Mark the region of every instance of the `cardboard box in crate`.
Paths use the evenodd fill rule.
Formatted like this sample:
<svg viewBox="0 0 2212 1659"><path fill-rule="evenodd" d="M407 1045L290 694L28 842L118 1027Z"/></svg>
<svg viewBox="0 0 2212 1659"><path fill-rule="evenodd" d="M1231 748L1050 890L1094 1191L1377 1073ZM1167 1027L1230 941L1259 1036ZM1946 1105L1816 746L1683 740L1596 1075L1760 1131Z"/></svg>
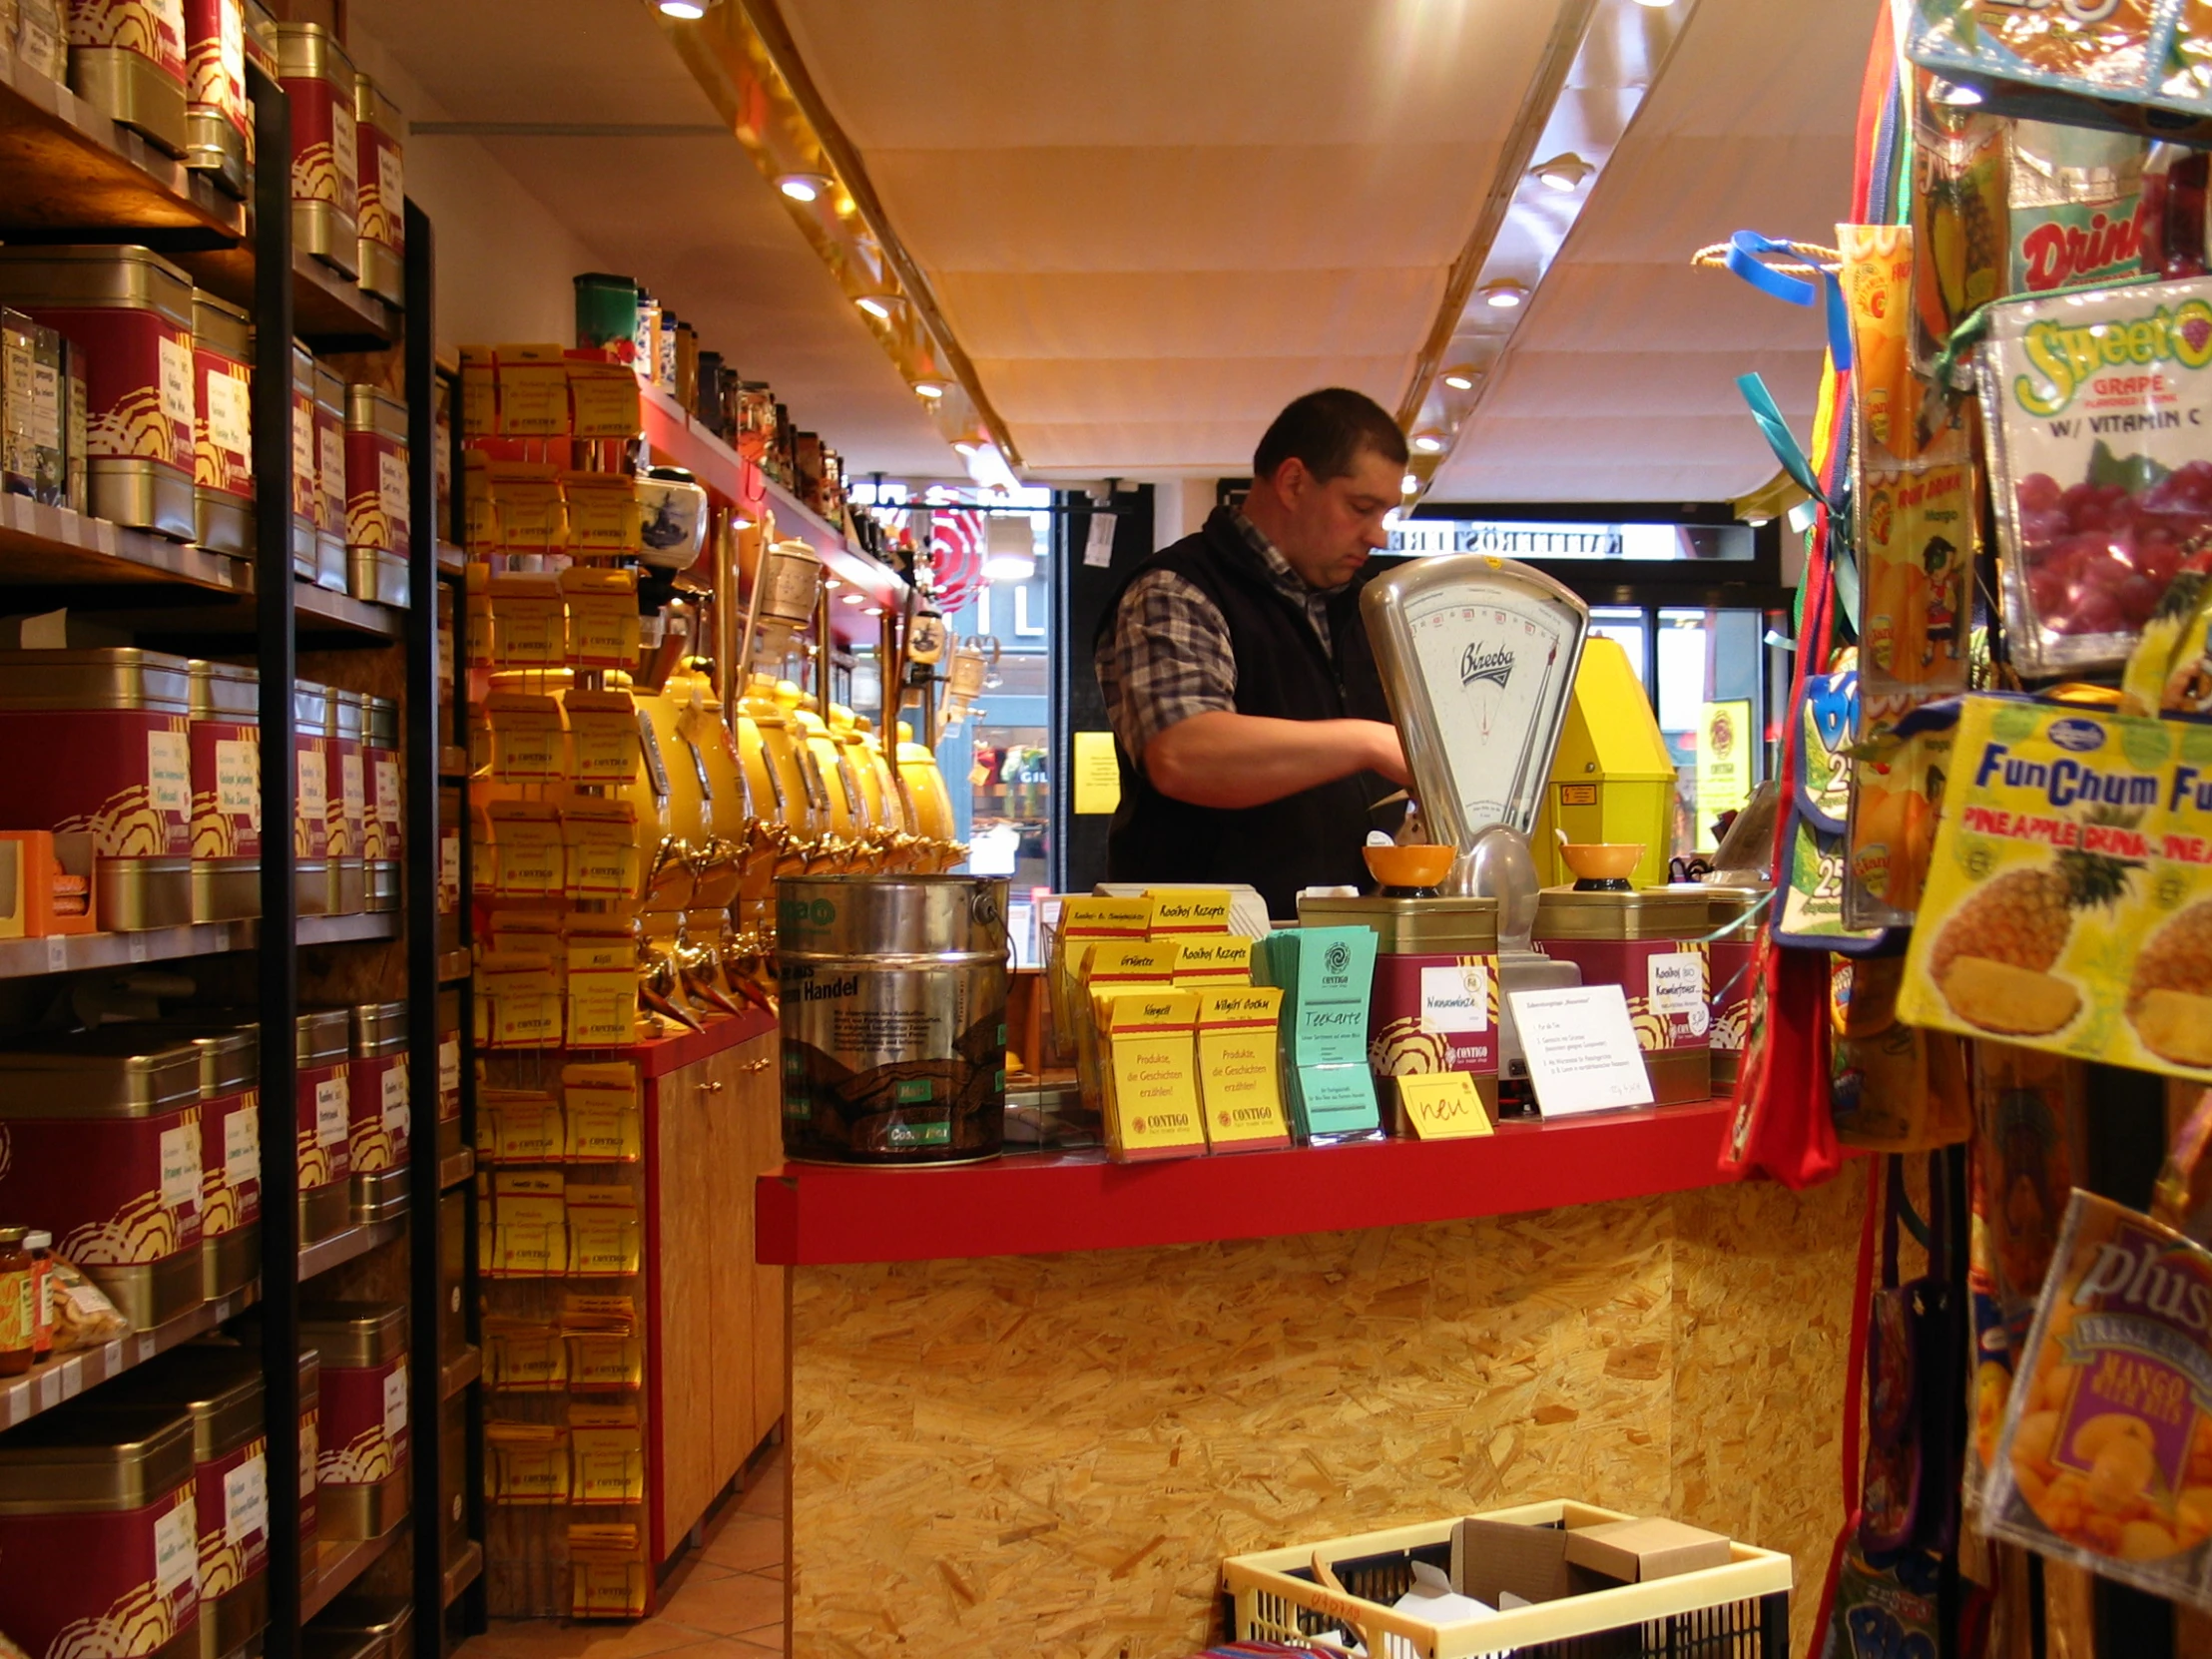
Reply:
<svg viewBox="0 0 2212 1659"><path fill-rule="evenodd" d="M1451 1575L1456 1588L1467 1581L1469 1562L1455 1557L1454 1540L1463 1522L1455 1518L1228 1558L1221 1574L1225 1626L1231 1639L1299 1643L1331 1629L1362 1637L1381 1659L1476 1659L1496 1655L1539 1659L1789 1659L1790 1556L1730 1541L1727 1563L1635 1583L1607 1583L1563 1564L1557 1597L1476 1621L1439 1626L1390 1608L1412 1585L1416 1559ZM1618 1512L1566 1500L1545 1500L1464 1518L1562 1533L1632 1519ZM1330 1588L1315 1569L1317 1559L1330 1569L1343 1589Z"/></svg>

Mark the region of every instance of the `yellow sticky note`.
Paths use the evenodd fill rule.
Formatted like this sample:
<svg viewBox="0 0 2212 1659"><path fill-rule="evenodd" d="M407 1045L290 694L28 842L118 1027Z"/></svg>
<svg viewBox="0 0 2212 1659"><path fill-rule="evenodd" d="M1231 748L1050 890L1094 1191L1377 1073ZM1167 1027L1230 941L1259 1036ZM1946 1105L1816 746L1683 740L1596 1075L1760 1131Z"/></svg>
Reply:
<svg viewBox="0 0 2212 1659"><path fill-rule="evenodd" d="M1419 1138L1429 1140L1486 1136L1494 1130L1469 1073L1463 1071L1398 1076L1394 1079L1405 1115Z"/></svg>
<svg viewBox="0 0 2212 1659"><path fill-rule="evenodd" d="M1081 816L1109 816L1117 810L1120 799L1120 783L1113 736L1110 732L1079 731L1073 734L1074 814Z"/></svg>

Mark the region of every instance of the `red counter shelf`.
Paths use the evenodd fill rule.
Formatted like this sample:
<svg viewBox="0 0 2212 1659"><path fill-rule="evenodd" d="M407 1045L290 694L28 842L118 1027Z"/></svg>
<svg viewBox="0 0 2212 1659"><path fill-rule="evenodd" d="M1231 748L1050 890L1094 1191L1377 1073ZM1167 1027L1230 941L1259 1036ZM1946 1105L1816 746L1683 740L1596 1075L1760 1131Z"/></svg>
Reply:
<svg viewBox="0 0 2212 1659"><path fill-rule="evenodd" d="M983 1163L912 1170L789 1164L759 1178L756 1197L758 1259L765 1264L801 1266L1054 1254L1286 1236L1515 1214L1729 1184L1718 1163L1732 1115L1729 1101L1542 1122L1506 1123L1491 1137L1439 1142L1397 1140L1130 1165L1114 1165L1099 1152L1015 1154Z"/></svg>

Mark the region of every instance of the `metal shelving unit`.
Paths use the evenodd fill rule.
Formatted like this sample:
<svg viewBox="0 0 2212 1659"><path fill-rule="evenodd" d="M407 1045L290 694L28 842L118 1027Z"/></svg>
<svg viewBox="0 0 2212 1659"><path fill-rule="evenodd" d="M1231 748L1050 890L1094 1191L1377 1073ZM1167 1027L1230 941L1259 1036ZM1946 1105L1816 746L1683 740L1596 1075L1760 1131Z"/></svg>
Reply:
<svg viewBox="0 0 2212 1659"><path fill-rule="evenodd" d="M0 979L65 974L253 950L262 1029L288 1030L297 1011L300 948L403 939L410 1038L406 1062L412 1100L437 1100L437 989L467 972L466 953L438 953L436 933L441 752L455 736L437 693L435 595L441 578L435 534L432 228L408 203L405 305L389 306L294 251L291 240L289 101L278 83L249 69L259 169L251 204L237 204L0 47L0 239L13 242L139 242L181 265L204 286L251 308L258 329L252 395L258 536L251 559L217 555L22 498L0 496L0 588L12 602L89 609L156 648L253 657L259 665L262 823L290 825L294 809L292 689L301 650L397 650L403 654L406 802L403 910L343 916L297 916L291 836L269 835L262 856L260 921L0 942ZM259 1306L264 1349L269 1536L297 1535L297 1349L302 1284L382 1247L405 1244L409 1293L415 1512L436 1515L441 1479L437 1405L480 1374L480 1351L447 1368L438 1359L438 1197L451 1183L466 1184L473 1157L440 1160L432 1113L412 1140L408 1215L299 1247L296 1164L280 1152L262 1164L263 1275L255 1286L160 1326L50 1363L0 1387L0 1432ZM396 611L295 582L290 557L292 338L326 351L403 347L410 413L411 609ZM312 1586L303 1586L297 1551L269 1551L266 1659L296 1659L301 1624L411 1535L417 1656L443 1654L448 1608L474 1590L481 1627L481 1544L448 1566L438 1549L442 1529L401 1525L378 1540L322 1545ZM262 1044L261 1143L267 1149L292 1146L296 1069L290 1042Z"/></svg>

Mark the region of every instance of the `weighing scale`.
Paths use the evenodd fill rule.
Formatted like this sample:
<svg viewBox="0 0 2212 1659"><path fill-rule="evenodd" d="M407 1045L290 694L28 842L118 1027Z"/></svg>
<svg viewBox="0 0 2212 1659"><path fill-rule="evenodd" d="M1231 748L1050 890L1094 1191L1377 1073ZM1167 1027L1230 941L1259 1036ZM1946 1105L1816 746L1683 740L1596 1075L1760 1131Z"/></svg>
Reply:
<svg viewBox="0 0 2212 1659"><path fill-rule="evenodd" d="M1527 838L1539 815L1587 633L1589 609L1572 591L1529 566L1489 555L1461 554L1417 559L1376 578L1362 594L1363 614L1389 709L1405 751L1415 799L1432 841L1458 848L1445 893L1497 899L1500 992L1580 984L1579 970L1531 948L1539 881ZM1526 1070L1508 1004L1500 995L1500 1082L1525 1079Z"/></svg>

